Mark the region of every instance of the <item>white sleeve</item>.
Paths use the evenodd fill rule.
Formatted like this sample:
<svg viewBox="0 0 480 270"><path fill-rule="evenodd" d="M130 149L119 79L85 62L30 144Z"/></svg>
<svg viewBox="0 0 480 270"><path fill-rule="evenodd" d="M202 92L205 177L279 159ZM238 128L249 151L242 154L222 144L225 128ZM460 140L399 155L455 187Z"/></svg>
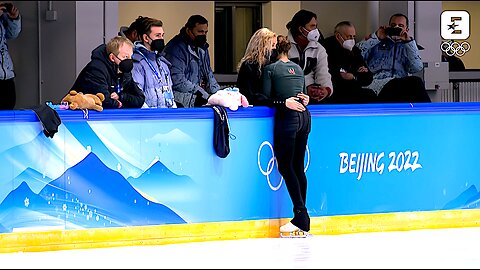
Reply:
<svg viewBox="0 0 480 270"><path fill-rule="evenodd" d="M314 82L319 85L323 87L330 87L331 90L330 95L333 93L333 85L331 79L331 75L328 70L328 65L327 54L325 48L321 45L319 43L319 49L317 52L317 65L314 72L310 72L315 76ZM306 77L306 84L307 86L313 83L309 83Z"/></svg>

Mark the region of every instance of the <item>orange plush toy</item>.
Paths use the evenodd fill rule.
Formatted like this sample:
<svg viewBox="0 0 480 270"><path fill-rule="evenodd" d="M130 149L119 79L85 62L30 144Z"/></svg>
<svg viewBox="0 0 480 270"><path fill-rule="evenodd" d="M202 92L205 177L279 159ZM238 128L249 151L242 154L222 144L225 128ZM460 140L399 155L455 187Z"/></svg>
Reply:
<svg viewBox="0 0 480 270"><path fill-rule="evenodd" d="M103 111L102 102L105 98L102 93L97 93L96 95L90 94L84 94L80 92L74 91L76 90L71 90L62 100L62 102L68 102L70 110L83 109L92 109L98 111Z"/></svg>

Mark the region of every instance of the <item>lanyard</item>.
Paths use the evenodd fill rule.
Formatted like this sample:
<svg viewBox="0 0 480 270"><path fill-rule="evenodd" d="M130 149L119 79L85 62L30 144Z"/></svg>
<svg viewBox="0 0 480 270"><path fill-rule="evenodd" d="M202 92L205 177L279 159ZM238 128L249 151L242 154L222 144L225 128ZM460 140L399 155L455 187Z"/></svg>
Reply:
<svg viewBox="0 0 480 270"><path fill-rule="evenodd" d="M121 91L120 81L120 77L117 76L117 93L120 93Z"/></svg>
<svg viewBox="0 0 480 270"><path fill-rule="evenodd" d="M135 49L146 61L149 66L154 73L155 77L160 81L161 81L161 77L160 76L152 64L148 59L139 49ZM165 75L165 79L167 84L168 84L168 79L167 75L163 70L161 67L159 67Z"/></svg>

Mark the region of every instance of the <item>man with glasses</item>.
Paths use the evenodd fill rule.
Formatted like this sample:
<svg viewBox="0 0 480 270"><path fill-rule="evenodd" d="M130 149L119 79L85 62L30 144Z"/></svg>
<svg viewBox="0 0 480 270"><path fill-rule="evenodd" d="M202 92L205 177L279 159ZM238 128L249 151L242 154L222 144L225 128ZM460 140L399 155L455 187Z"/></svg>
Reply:
<svg viewBox="0 0 480 270"><path fill-rule="evenodd" d="M322 44L325 48L328 55L328 61L329 73L331 74L333 86L335 90L331 96L325 100L326 103L333 104L348 104L371 103L376 102L377 97L374 91L364 87L370 84L374 78L372 72L368 69L359 49L355 45L356 31L354 25L348 21L342 21L337 24L334 29L334 35L325 39Z"/></svg>
<svg viewBox="0 0 480 270"><path fill-rule="evenodd" d="M106 44L102 44L92 51L91 60L83 69L80 73L71 89L86 94L92 94L103 93L105 97L103 104L103 108L139 108L143 106L146 97L133 80L131 72L133 65L132 55L134 45L130 40L122 36L117 36L112 39Z"/></svg>

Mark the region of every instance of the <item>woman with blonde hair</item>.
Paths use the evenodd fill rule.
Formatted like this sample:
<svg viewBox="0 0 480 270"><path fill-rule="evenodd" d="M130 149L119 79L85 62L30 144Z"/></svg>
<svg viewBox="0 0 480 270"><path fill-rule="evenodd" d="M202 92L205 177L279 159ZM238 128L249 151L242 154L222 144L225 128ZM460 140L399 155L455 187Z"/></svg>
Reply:
<svg viewBox="0 0 480 270"><path fill-rule="evenodd" d="M277 34L267 28L261 28L254 33L250 39L243 57L240 61L237 68L238 72L237 83L240 93L244 95L251 105L265 106L267 99L261 94L262 90L262 78L263 68L267 65L277 60L276 43L277 45Z"/></svg>

